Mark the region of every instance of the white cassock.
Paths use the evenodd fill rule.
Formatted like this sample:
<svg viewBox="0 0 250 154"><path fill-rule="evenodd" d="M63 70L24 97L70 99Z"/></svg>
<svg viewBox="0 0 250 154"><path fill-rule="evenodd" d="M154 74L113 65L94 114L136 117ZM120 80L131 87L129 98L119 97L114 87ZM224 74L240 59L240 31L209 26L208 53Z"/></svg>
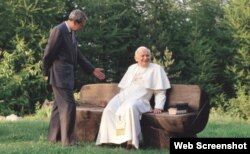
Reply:
<svg viewBox="0 0 250 154"><path fill-rule="evenodd" d="M170 83L168 78L163 68L159 64L150 63L147 68L140 67L137 63L130 66L120 82L117 86L121 89L120 92L111 99L105 108L102 115L100 127L96 142L96 146L105 143L109 143L120 144L130 140L132 140L132 144L138 149L141 138L141 131L140 120L142 113L149 112L151 109L150 102L149 102L153 94L155 95L155 108L163 109L166 99L166 89L170 89Z"/></svg>

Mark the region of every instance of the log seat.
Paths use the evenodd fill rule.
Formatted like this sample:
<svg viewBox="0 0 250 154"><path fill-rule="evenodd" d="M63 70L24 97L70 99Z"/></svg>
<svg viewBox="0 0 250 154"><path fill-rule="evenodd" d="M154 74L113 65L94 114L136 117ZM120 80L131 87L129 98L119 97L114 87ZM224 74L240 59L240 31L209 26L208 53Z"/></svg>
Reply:
<svg viewBox="0 0 250 154"><path fill-rule="evenodd" d="M167 98L166 103L164 108L164 112L160 114L146 113L143 114L141 120L141 126L143 138L143 145L152 147L157 148L169 148L169 144L170 138L177 137L196 137L196 135L204 129L208 121L209 115L209 101L206 95L198 85L172 84L170 89L166 92ZM117 87L117 83L102 83L100 84L91 84L85 85L81 88L80 93L80 99L77 106L76 111L76 121L75 128L76 132L77 140L84 141L95 142L99 127L100 126L101 116L104 108L112 97L119 92L119 88ZM169 114L168 108L175 106L182 103L188 103L188 112L186 113L174 115ZM154 106L154 98L151 98L151 105Z"/></svg>

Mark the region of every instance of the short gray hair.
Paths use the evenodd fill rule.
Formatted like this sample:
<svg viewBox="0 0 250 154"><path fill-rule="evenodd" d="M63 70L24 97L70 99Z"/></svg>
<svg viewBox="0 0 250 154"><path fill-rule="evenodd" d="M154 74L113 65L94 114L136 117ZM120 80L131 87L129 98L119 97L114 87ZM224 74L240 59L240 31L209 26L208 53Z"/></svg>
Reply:
<svg viewBox="0 0 250 154"><path fill-rule="evenodd" d="M86 14L86 13L79 9L76 9L72 11L71 12L69 15L68 19L74 21L76 21L78 23L82 23L83 21L87 21L88 19L87 15Z"/></svg>

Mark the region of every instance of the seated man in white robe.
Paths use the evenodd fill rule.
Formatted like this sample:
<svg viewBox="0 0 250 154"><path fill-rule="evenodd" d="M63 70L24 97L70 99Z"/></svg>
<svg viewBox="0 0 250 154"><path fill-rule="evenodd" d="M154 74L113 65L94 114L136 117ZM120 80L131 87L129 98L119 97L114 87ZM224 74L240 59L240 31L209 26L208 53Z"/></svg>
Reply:
<svg viewBox="0 0 250 154"><path fill-rule="evenodd" d="M170 88L170 83L167 75L164 70L160 65L156 64L150 62L151 58L151 53L149 49L143 46L138 48L135 52L135 60L137 63L133 64L129 67L127 71L118 85L120 92L111 99L105 108L103 112L99 131L96 142L96 145L106 144L110 143L114 144L118 144L127 143L126 149L134 148L139 149L139 144L142 138L141 133L140 119L142 114L148 112L152 112L156 114L160 114L163 110L166 99L166 90ZM152 109L150 104L150 100L153 95L155 96L155 105L153 109Z"/></svg>

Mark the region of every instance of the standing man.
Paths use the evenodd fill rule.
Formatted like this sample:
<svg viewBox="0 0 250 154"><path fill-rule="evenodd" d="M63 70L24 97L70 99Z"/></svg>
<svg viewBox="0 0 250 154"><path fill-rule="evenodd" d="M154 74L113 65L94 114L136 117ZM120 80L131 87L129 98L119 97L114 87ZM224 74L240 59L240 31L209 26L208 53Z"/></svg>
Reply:
<svg viewBox="0 0 250 154"><path fill-rule="evenodd" d="M45 49L43 60L43 68L44 74L48 79L49 83L52 87L55 100L52 110L48 133L48 140L54 143L61 140L62 146L70 146L75 144L76 140L74 133L75 122L76 106L73 94L76 65L79 64L87 73L92 74L100 80L105 79L105 75L102 68L95 68L81 53L78 49L78 43L75 37L75 32L83 28L87 21L87 16L82 10L76 9L71 12L67 20L56 26L52 29L47 45Z"/></svg>

